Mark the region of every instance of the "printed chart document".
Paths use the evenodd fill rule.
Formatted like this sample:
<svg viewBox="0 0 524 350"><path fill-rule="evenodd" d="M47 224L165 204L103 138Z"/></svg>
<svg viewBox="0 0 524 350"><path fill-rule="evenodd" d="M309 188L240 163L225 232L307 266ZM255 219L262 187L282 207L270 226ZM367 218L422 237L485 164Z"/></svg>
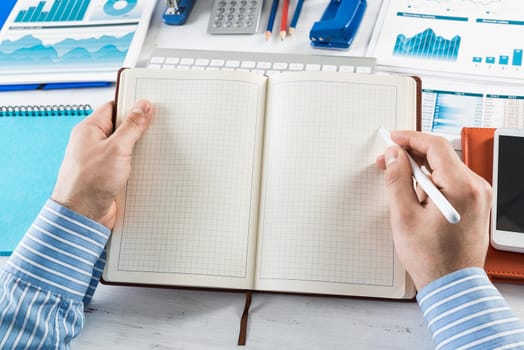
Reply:
<svg viewBox="0 0 524 350"><path fill-rule="evenodd" d="M415 290L406 272L397 259L393 245L383 173L375 165L375 157L384 151L385 145L376 132L380 126L390 129L415 129L420 89L419 79L399 76L318 72L283 73L269 78L252 73L220 71L162 71L150 69L122 70L118 83L117 104L117 127L138 99L150 99L154 105L155 115L150 128L136 145L131 174L126 188L118 197L118 219L109 244L104 280L110 282L364 296L395 298L413 298Z"/></svg>
<svg viewBox="0 0 524 350"><path fill-rule="evenodd" d="M447 138L456 150L461 150L461 131L463 127L520 128L524 128L524 94L522 85L499 84L493 83L489 84L455 79L451 85L449 79L437 78L425 78L422 91L422 131L434 133Z"/></svg>
<svg viewBox="0 0 524 350"><path fill-rule="evenodd" d="M369 46L368 55L377 57L377 63L391 70L406 69L410 71L435 71L452 76L456 73L481 76L496 79L522 79L524 75L523 45L522 38L524 34L524 2L517 0L476 1L472 0L393 0L384 2Z"/></svg>
<svg viewBox="0 0 524 350"><path fill-rule="evenodd" d="M155 6L156 1L138 0L117 1L111 0L18 0L4 23L0 32L0 84L58 83L63 82L114 82L119 68L123 66L134 67L147 32L150 18Z"/></svg>

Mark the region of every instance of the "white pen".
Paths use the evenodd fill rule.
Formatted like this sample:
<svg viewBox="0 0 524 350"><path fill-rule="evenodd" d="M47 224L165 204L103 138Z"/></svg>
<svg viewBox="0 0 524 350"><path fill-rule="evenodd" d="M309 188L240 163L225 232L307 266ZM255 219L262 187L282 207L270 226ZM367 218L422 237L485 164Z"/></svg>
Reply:
<svg viewBox="0 0 524 350"><path fill-rule="evenodd" d="M460 221L460 215L457 211L424 173L407 151L406 154L409 160L413 175L416 181L446 218L450 223L455 224ZM388 146L397 145L391 138L389 131L388 131L381 126L378 131L380 135L384 140Z"/></svg>

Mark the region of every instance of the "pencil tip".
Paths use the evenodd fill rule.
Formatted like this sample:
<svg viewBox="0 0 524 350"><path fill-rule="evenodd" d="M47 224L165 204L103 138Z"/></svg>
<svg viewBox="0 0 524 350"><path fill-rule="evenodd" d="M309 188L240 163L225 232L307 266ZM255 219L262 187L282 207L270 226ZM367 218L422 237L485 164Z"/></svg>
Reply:
<svg viewBox="0 0 524 350"><path fill-rule="evenodd" d="M286 35L286 30L285 32L284 30L280 32L280 37L282 41L283 41Z"/></svg>
<svg viewBox="0 0 524 350"><path fill-rule="evenodd" d="M271 36L271 32L270 31L266 31L265 34L265 40L268 41Z"/></svg>
<svg viewBox="0 0 524 350"><path fill-rule="evenodd" d="M295 29L294 27L290 27L288 33L289 36L293 35L295 30Z"/></svg>

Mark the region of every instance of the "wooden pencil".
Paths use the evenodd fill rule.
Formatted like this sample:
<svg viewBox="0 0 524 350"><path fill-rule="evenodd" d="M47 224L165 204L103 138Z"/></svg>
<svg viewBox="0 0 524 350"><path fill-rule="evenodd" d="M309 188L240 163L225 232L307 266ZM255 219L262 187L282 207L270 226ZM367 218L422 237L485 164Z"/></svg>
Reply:
<svg viewBox="0 0 524 350"><path fill-rule="evenodd" d="M292 35L294 32L298 22L304 1L305 0L298 0L296 5L292 19L289 30L289 35Z"/></svg>
<svg viewBox="0 0 524 350"><path fill-rule="evenodd" d="M288 18L288 16L289 0L283 0L281 19L280 36L281 40L285 40L284 39L287 34Z"/></svg>
<svg viewBox="0 0 524 350"><path fill-rule="evenodd" d="M275 21L276 13L278 9L279 0L273 0L273 1L270 13L268 20L267 27L265 34L265 38L267 42L271 36L274 22Z"/></svg>

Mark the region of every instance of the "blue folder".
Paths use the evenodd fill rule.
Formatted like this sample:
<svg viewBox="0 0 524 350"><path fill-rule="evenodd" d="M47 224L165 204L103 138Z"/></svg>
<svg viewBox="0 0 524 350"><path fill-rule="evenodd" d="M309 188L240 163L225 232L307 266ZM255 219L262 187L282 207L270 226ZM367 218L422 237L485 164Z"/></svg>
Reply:
<svg viewBox="0 0 524 350"><path fill-rule="evenodd" d="M2 28L6 20L17 1L18 0L2 0L2 4L0 7L0 28Z"/></svg>
<svg viewBox="0 0 524 350"><path fill-rule="evenodd" d="M0 246L0 256L10 255L37 215L45 202L51 195L64 154L71 129L87 115L91 112L89 108L82 108L78 110L46 112L37 117L38 113L8 110L4 108L0 111Z"/></svg>

